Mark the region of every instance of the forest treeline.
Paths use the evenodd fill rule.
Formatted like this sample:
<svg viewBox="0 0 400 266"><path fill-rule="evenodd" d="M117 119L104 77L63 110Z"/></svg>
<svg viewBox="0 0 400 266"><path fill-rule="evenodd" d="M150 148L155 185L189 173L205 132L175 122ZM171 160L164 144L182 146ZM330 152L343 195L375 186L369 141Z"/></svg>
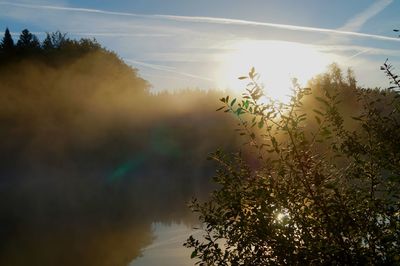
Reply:
<svg viewBox="0 0 400 266"><path fill-rule="evenodd" d="M1 65L6 64L30 57L37 57L49 64L52 63L56 64L61 62L65 63L68 58L72 59L89 52L96 51L106 53L113 53L102 48L100 44L96 40L92 39L83 38L79 40L71 39L66 34L59 31L51 33L46 33L46 36L44 40L40 41L38 37L27 29L22 30L17 40L15 42L12 36L10 30L6 28L4 35L0 44L0 53Z"/></svg>

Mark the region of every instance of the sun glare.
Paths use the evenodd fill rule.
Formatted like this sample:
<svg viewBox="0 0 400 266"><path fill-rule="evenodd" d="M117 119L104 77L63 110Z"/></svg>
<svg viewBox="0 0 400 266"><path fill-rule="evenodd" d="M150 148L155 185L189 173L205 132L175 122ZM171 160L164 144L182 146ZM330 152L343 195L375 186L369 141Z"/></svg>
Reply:
<svg viewBox="0 0 400 266"><path fill-rule="evenodd" d="M315 75L324 71L327 65L333 61L328 55L319 51L314 46L294 42L274 41L246 40L236 42L225 47L229 51L221 56L221 67L217 74L218 86L236 91L241 91L245 88L246 83L236 78L247 73L254 66L256 70L261 76L259 81L265 86L265 93L273 98L284 101L287 99L292 87L292 79L296 78L301 85L305 85L308 80Z"/></svg>

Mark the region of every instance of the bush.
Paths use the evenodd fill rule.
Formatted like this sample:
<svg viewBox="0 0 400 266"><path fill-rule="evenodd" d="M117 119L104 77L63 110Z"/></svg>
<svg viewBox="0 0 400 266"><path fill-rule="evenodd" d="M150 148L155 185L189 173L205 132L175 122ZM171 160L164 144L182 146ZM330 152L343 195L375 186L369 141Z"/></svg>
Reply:
<svg viewBox="0 0 400 266"><path fill-rule="evenodd" d="M197 259L200 265L335 265L380 264L387 265L400 264L400 149L400 103L397 83L389 90L373 90L357 89L353 93L357 110L350 114L342 111L343 87L353 87L354 79L343 80L341 75L326 75L321 89L303 88L294 83L293 95L289 103L283 103L267 98L257 80L258 74L252 69L248 75L239 79L250 81L242 99L229 99L229 95L220 100L225 104L220 109L237 117L240 126L237 132L248 139L244 149L252 149L251 158L246 158L240 151L230 155L219 151L209 157L220 164L214 179L218 186L208 202L201 203L194 199L190 207L198 214L205 234L198 240L191 235L184 245L194 249L191 257ZM312 97L317 104L311 113L305 105ZM383 68L389 76L388 67L385 62ZM352 120L352 125L345 124L345 120ZM335 79L326 79L333 76L340 77Z"/></svg>

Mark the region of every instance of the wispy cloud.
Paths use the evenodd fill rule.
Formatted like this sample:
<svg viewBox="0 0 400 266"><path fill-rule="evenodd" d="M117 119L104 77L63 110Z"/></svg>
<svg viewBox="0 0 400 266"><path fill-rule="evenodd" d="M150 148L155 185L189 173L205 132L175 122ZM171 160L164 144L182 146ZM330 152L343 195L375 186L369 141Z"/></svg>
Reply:
<svg viewBox="0 0 400 266"><path fill-rule="evenodd" d="M362 12L358 14L353 18L346 22L344 26L343 26L338 30L349 31L357 31L361 29L362 27L366 22L374 17L381 12L393 2L393 0L382 0L374 2L371 6L370 6Z"/></svg>
<svg viewBox="0 0 400 266"><path fill-rule="evenodd" d="M394 1L392 0L378 0L359 13L355 15L350 19L342 26L335 30L344 31L358 32L363 26L367 22L380 13L388 6ZM332 35L325 43L349 42L348 36ZM345 60L346 62L354 58L364 54L370 53L374 49L363 49L362 51L358 51L354 54L349 57Z"/></svg>
<svg viewBox="0 0 400 266"><path fill-rule="evenodd" d="M293 25L272 23L245 20L211 17L189 16L160 15L158 14L149 15L121 12L117 12L97 9L81 8L63 6L45 5L37 5L0 1L0 5L5 5L23 8L62 11L77 12L92 13L106 15L133 17L151 19L166 20L182 22L198 23L219 24L233 25L254 26L276 28L285 30L322 33L354 37L374 39L379 40L400 42L400 38L397 38L380 35L364 33L348 30L313 27L309 27ZM391 0L381 0L379 5L373 5L367 13L367 11L358 16L352 24L354 28L358 25L361 25L363 21L365 21L388 5Z"/></svg>

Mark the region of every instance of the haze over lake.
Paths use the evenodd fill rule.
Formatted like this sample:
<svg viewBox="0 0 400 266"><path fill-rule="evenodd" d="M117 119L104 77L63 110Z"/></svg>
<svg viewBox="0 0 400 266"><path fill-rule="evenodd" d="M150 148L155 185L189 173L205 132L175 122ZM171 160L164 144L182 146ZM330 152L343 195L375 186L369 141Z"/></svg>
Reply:
<svg viewBox="0 0 400 266"><path fill-rule="evenodd" d="M307 86L310 79L323 72L334 62L343 69L353 69L343 73L343 77L356 75L359 87L386 87L387 81L378 68L388 56L393 65L400 65L399 38L393 30L397 25L400 2L390 0L368 1L230 1L190 1L172 0L128 1L22 0L16 2L0 1L0 39L0 252L0 265L102 265L106 266L192 265L191 251L182 246L190 234L200 235L198 217L189 210L188 204L194 197L205 201L216 187L212 180L217 167L215 162L207 160L209 154L219 149L229 152L241 149L251 165L256 160L243 147L244 139L235 132L238 122L235 115L214 112L221 106L220 99L227 95L240 96L248 83L239 76L247 75L253 66L260 74L260 82L270 98L284 102L289 100L294 78L299 86Z"/></svg>

